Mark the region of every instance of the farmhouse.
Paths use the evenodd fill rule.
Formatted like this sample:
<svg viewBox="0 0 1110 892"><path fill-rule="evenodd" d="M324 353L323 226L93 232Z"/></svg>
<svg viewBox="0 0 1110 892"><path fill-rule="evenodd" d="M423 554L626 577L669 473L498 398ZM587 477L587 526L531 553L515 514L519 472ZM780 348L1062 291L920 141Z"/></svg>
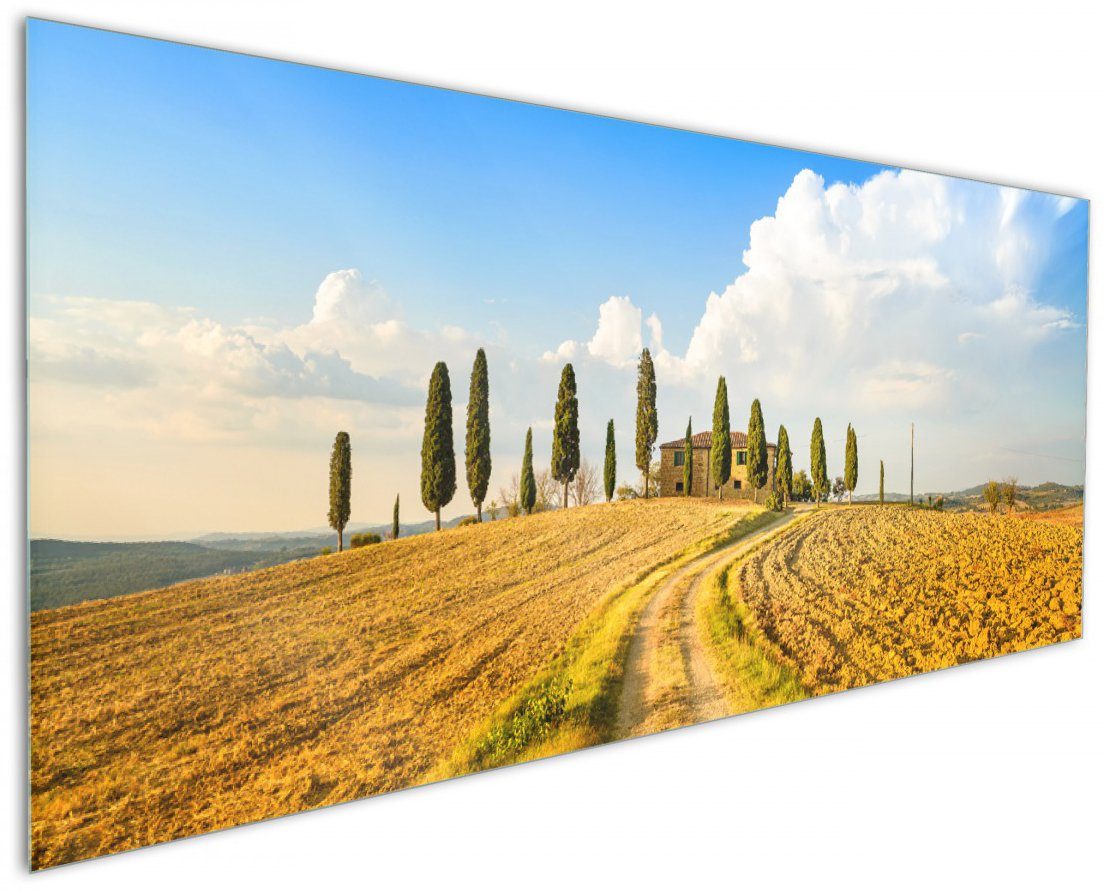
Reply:
<svg viewBox="0 0 1110 892"><path fill-rule="evenodd" d="M660 483L661 496L683 495L683 475L685 439L683 438L661 444ZM731 445L731 477L722 490L725 498L751 498L754 492L747 482L747 433L732 431L730 435ZM712 434L707 431L692 436L693 458L692 496L716 496L717 492L710 479L709 458ZM768 444L768 469L773 468L775 445Z"/></svg>

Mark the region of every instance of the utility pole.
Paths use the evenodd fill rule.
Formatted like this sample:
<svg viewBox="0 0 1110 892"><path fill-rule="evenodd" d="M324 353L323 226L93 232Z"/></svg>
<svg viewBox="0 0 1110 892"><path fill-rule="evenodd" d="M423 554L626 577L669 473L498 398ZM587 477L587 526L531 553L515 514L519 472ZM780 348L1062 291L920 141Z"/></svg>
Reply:
<svg viewBox="0 0 1110 892"><path fill-rule="evenodd" d="M914 505L914 438L915 432L914 427L914 423L911 423L911 454L910 477L910 504Z"/></svg>

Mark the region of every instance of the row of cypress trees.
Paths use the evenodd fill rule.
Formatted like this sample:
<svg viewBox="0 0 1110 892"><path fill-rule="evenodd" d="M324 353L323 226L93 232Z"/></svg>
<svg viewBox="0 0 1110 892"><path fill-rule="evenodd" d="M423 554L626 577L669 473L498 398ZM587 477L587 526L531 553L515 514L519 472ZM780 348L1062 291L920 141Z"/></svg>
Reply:
<svg viewBox="0 0 1110 892"><path fill-rule="evenodd" d="M773 468L769 467L765 426L760 400L756 398L752 401L747 434L747 475L750 485L758 491L771 481L773 493L784 502L789 501L794 473L788 432L783 424L779 426ZM709 460L711 481L717 489L719 499L723 499L723 488L730 478L732 465L731 428L727 386L724 376L718 378L714 408ZM813 480L813 487L818 503L828 494L830 488L822 420L817 416L812 427L810 446L810 470ZM844 478L850 501L858 480L858 448L855 429L850 423L847 429ZM683 492L692 492L692 418L687 425L684 455Z"/></svg>
<svg viewBox="0 0 1110 892"><path fill-rule="evenodd" d="M452 423L452 396L448 367L442 361L435 364L429 382L421 457L421 496L424 506L435 515L436 529L441 529L441 509L452 500L457 488ZM488 365L484 349L478 349L471 373L466 428L465 463L468 489L480 523L491 474ZM573 364L567 363L562 370L555 406L551 460L552 477L563 486L562 507L568 507L569 487L581 465L577 388ZM780 425L773 469L768 466L766 433L760 400L752 402L748 428L748 482L758 491L770 481L784 501L789 500L793 471L789 439L785 426ZM635 429L635 460L644 480L644 497L649 496L651 460L658 433L657 388L651 351L644 348L638 366ZM350 518L351 451L348 433L338 433L332 450L328 523L337 531L342 552L343 531ZM727 384L723 376L718 377L709 463L711 479L723 499L723 487L731 475L732 454ZM822 422L817 417L810 439L811 472L818 501L829 492ZM528 512L535 507L537 492L533 461L532 428L527 430L519 484L520 504ZM603 487L606 501L612 500L616 484L616 452L613 419L608 420L603 469ZM849 424L846 451L845 482L850 495L857 482L858 472L855 431ZM692 492L693 454L691 417L687 424L683 466L684 492ZM393 537L399 536L399 495L393 507Z"/></svg>
<svg viewBox="0 0 1110 892"><path fill-rule="evenodd" d="M578 387L572 363L566 363L559 378L558 393L555 399L555 422L552 435L552 477L563 486L563 508L569 505L569 489L582 463L582 436L578 428ZM640 354L636 388L636 466L644 475L644 497L649 494L653 452L659 431L658 413L656 403L655 365L647 348ZM524 435L524 452L519 479L518 496L522 508L529 514L535 508L537 495L532 443L532 427ZM605 461L602 467L602 483L606 501L612 501L617 486L617 448L613 418L609 418L605 433ZM482 479L486 485L490 476L488 461L488 444L491 438L488 424L488 388L485 378L485 358L483 354L483 371L482 384L485 403L482 432L485 462ZM467 427L467 455L470 456L471 430ZM472 408L474 401L474 378L470 385ZM477 500L472 483L471 494ZM443 455L442 460L450 460L450 456ZM477 516L481 521L481 505Z"/></svg>

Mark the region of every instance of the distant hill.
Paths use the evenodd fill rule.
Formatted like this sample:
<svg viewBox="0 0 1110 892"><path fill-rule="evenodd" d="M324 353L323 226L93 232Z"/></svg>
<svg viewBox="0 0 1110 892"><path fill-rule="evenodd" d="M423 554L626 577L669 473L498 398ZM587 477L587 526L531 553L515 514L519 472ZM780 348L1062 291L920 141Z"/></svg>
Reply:
<svg viewBox="0 0 1110 892"><path fill-rule="evenodd" d="M210 533L188 541L133 542L87 542L37 538L31 542L30 587L31 611L62 606L168 586L179 582L216 575L260 569L319 554L324 547L335 549L336 534L327 528L291 532L231 533ZM391 524L352 524L345 532L345 542L355 533L374 532L384 537L391 532ZM401 538L433 531L434 520L400 526ZM469 513L444 522L444 527L453 528Z"/></svg>
<svg viewBox="0 0 1110 892"><path fill-rule="evenodd" d="M32 611L163 587L186 580L263 568L318 553L319 548L288 547L271 550L237 550L216 548L185 542L103 543L41 539L30 542L30 598Z"/></svg>
<svg viewBox="0 0 1110 892"><path fill-rule="evenodd" d="M336 533L325 526L311 530L282 532L238 533L215 532L194 538L191 542L208 547L232 550L269 551L294 548L311 548L317 551L325 547L334 547L336 543ZM378 524L356 523L349 525L345 531L345 539L356 533L367 532L376 533L386 538L393 528L390 523ZM432 532L435 527L433 519L421 523L400 524L400 538ZM474 515L467 513L442 522L443 528L455 528L463 519ZM484 516L488 518L492 515L487 511Z"/></svg>
<svg viewBox="0 0 1110 892"><path fill-rule="evenodd" d="M1084 487L1045 482L1034 486L1018 485L1017 506L1024 510L1047 511L1068 507L1082 502L1084 497ZM982 483L959 491L915 493L915 498L927 501L931 497L943 496L947 508L959 510L970 510L984 508L982 494L986 484ZM888 492L885 497L887 502L906 502L909 498L908 494ZM878 493L854 496L856 501L867 502L878 502Z"/></svg>

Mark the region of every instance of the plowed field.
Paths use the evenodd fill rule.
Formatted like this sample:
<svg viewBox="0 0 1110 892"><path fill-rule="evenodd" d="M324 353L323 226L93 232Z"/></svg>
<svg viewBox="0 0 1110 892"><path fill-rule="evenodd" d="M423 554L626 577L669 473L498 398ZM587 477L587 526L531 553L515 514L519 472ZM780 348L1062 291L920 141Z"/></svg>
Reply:
<svg viewBox="0 0 1110 892"><path fill-rule="evenodd" d="M739 569L737 593L782 659L795 668L812 695L825 693L1080 637L1082 532L1066 525L1028 522L1015 517L968 513L955 514L906 508L869 506L843 510L824 510L790 530L748 559Z"/></svg>

